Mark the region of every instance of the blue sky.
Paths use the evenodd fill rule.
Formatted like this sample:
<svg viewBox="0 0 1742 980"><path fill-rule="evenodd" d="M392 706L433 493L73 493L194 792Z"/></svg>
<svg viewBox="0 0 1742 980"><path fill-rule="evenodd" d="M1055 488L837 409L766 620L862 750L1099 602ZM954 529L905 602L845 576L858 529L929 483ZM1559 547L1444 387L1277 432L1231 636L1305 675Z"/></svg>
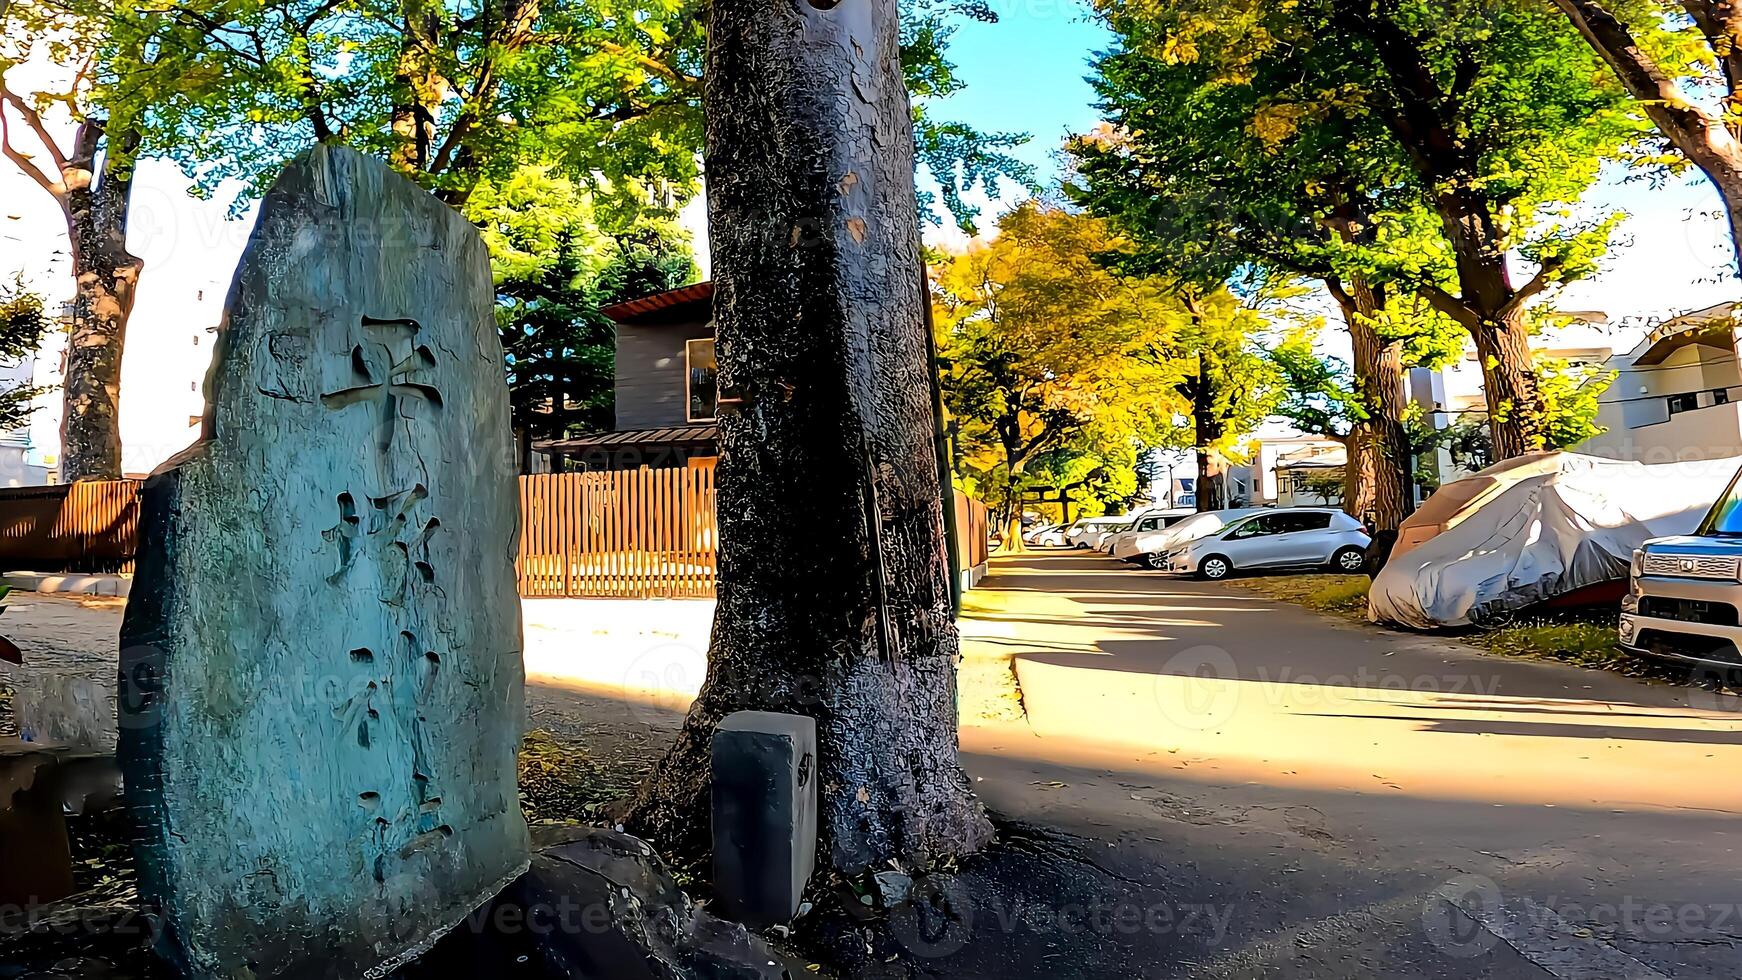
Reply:
<svg viewBox="0 0 1742 980"><path fill-rule="evenodd" d="M1057 177L1053 157L1066 134L1084 132L1098 122L1098 114L1092 107L1093 91L1084 80L1092 53L1108 47L1109 35L1098 25L1089 22L1083 7L1068 0L994 0L992 7L1000 13L999 24L966 24L956 35L948 53L968 87L939 107L939 115L970 122L981 130L1026 132L1035 137L1016 154L1041 168L1046 178Z"/></svg>

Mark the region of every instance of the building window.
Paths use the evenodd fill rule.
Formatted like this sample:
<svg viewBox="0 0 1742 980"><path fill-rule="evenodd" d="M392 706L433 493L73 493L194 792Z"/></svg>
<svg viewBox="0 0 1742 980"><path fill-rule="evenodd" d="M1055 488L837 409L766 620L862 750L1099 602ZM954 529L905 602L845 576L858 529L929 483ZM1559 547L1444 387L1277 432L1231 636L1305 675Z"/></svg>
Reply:
<svg viewBox="0 0 1742 980"><path fill-rule="evenodd" d="M1731 400L1730 389L1726 388L1719 388L1712 391L1714 405L1719 405L1728 404Z"/></svg>
<svg viewBox="0 0 1742 980"><path fill-rule="evenodd" d="M686 393L687 417L690 422L711 422L715 420L717 409L717 364L714 338L706 338L686 341Z"/></svg>
<svg viewBox="0 0 1742 980"><path fill-rule="evenodd" d="M1671 416L1693 410L1698 407L1697 398L1697 393L1691 392L1668 396L1668 409Z"/></svg>

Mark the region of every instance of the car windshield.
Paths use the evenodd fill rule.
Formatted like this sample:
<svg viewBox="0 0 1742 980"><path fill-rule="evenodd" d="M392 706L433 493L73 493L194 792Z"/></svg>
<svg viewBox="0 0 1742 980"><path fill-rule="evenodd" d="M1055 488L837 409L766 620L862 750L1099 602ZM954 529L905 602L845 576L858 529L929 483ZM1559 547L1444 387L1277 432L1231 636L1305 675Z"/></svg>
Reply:
<svg viewBox="0 0 1742 980"><path fill-rule="evenodd" d="M1739 472L1707 514L1698 531L1700 535L1717 536L1742 536L1742 472Z"/></svg>

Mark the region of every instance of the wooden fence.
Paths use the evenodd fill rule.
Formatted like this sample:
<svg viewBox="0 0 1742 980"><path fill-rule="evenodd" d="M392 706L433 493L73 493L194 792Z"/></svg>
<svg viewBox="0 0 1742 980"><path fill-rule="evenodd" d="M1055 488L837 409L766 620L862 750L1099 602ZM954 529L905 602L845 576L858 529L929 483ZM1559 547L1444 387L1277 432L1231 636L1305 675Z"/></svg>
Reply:
<svg viewBox="0 0 1742 980"><path fill-rule="evenodd" d="M710 464L681 468L574 474L540 474L520 477L521 528L518 567L520 593L532 597L712 597L718 575L714 469ZM99 572L131 571L138 547L140 481L122 480L0 490L0 565L6 569ZM959 567L972 568L987 561L988 517L984 504L956 493Z"/></svg>
<svg viewBox="0 0 1742 980"><path fill-rule="evenodd" d="M956 513L957 537L957 566L959 570L970 570L989 562L990 542L990 517L987 505L966 495L956 489L953 493Z"/></svg>
<svg viewBox="0 0 1742 980"><path fill-rule="evenodd" d="M130 571L137 551L140 480L82 482L64 485L0 489L0 566L7 570L110 572Z"/></svg>
<svg viewBox="0 0 1742 980"><path fill-rule="evenodd" d="M576 474L540 474L520 477L522 525L518 567L521 595L532 597L588 596L607 597L710 597L715 594L717 533L712 465L672 468Z"/></svg>

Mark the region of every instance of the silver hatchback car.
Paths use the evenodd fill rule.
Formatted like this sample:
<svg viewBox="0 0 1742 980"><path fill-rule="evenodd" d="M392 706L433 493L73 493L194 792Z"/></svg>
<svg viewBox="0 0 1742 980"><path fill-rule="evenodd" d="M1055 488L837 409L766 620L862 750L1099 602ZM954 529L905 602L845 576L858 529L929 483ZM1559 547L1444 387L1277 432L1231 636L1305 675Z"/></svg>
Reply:
<svg viewBox="0 0 1742 980"><path fill-rule="evenodd" d="M1291 508L1265 511L1230 524L1220 532L1190 542L1165 557L1163 567L1170 571L1193 573L1204 579L1222 580L1237 570L1257 570L1323 568L1350 574L1359 573L1365 567L1365 552L1371 540L1360 523L1339 509Z"/></svg>

